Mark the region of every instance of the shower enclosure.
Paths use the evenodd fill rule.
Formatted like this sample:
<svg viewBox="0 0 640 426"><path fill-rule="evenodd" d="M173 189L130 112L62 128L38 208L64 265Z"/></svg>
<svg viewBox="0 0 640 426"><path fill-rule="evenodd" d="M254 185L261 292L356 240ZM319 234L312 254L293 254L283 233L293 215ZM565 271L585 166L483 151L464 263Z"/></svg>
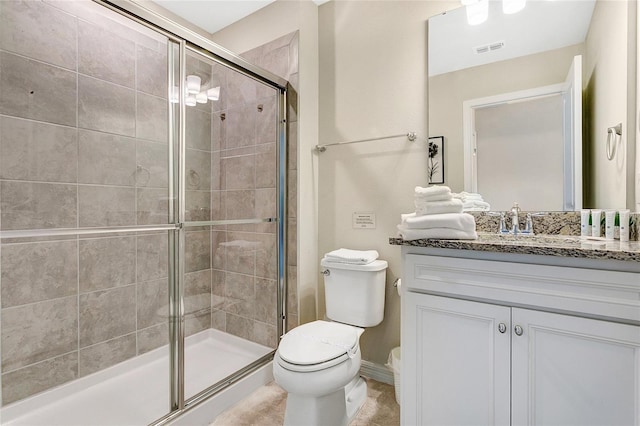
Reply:
<svg viewBox="0 0 640 426"><path fill-rule="evenodd" d="M165 424L269 363L285 326L286 276L286 208L285 81L210 43L207 39L136 4L77 1L0 1L0 336L2 424Z"/></svg>

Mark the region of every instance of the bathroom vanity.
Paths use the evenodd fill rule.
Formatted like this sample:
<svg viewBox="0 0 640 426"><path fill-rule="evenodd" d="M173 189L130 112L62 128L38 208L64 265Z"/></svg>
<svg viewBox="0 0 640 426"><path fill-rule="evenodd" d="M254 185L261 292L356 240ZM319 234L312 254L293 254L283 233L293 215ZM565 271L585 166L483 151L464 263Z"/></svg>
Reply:
<svg viewBox="0 0 640 426"><path fill-rule="evenodd" d="M402 361L401 425L479 424L492 425L574 424L587 425L640 425L640 243L595 242L567 236L517 237L481 233L476 241L426 240L408 241L392 238L389 243L402 246L403 269L401 357Z"/></svg>

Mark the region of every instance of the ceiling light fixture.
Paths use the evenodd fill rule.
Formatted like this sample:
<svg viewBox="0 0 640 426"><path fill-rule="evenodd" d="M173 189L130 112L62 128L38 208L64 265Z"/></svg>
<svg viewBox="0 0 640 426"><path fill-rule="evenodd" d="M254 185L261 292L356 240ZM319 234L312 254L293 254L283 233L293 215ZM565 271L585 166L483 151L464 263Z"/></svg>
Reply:
<svg viewBox="0 0 640 426"><path fill-rule="evenodd" d="M465 6L468 24L473 26L481 24L488 19L488 12L489 0L461 0L462 5ZM504 14L514 14L524 9L527 0L502 0L502 9Z"/></svg>
<svg viewBox="0 0 640 426"><path fill-rule="evenodd" d="M208 102L207 93L205 92L200 92L195 95L197 103L205 104Z"/></svg>
<svg viewBox="0 0 640 426"><path fill-rule="evenodd" d="M467 20L469 25L477 25L481 24L487 20L488 16L488 0L462 0L462 4L466 7Z"/></svg>
<svg viewBox="0 0 640 426"><path fill-rule="evenodd" d="M188 106L195 106L199 103L202 104L206 104L209 100L214 101L218 101L220 96L220 86L210 88L202 87L202 81L200 77L195 75L188 75L186 80L185 93L185 104ZM179 92L179 87L175 86L171 90L170 103L180 103ZM204 85L209 85L208 80Z"/></svg>
<svg viewBox="0 0 640 426"><path fill-rule="evenodd" d="M200 76L194 75L188 75L187 78L187 89L188 93L194 95L200 92L201 80Z"/></svg>
<svg viewBox="0 0 640 426"><path fill-rule="evenodd" d="M508 14L512 14L516 13L520 11L524 8L526 4L526 0L502 0L502 5L503 13Z"/></svg>
<svg viewBox="0 0 640 426"><path fill-rule="evenodd" d="M192 95L188 95L185 100L185 104L188 106L196 106L197 102L196 96Z"/></svg>
<svg viewBox="0 0 640 426"><path fill-rule="evenodd" d="M219 100L220 92L220 88L218 85L217 87L211 88L206 91L208 100L217 101Z"/></svg>

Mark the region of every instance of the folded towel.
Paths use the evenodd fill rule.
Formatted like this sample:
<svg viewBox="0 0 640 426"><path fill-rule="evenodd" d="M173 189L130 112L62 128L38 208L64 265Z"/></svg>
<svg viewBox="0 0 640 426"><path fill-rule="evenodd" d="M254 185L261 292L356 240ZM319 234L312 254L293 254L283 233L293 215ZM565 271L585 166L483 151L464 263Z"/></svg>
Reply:
<svg viewBox="0 0 640 426"><path fill-rule="evenodd" d="M424 187L416 186L415 189L415 195L431 196L436 195L446 194L450 194L451 192L450 188L446 186L441 185L437 186Z"/></svg>
<svg viewBox="0 0 640 426"><path fill-rule="evenodd" d="M429 202L444 201L448 201L453 199L454 198L450 195L452 194L440 194L442 195L426 196L420 196L416 195L413 199L417 202Z"/></svg>
<svg viewBox="0 0 640 426"><path fill-rule="evenodd" d="M446 214L424 215L419 216L417 215L412 216L408 215L403 218L403 225L409 229L423 229L442 228L453 229L470 232L476 229L475 219L472 215L465 213L444 213Z"/></svg>
<svg viewBox="0 0 640 426"><path fill-rule="evenodd" d="M450 187L445 186L433 186L425 188L417 186L414 191L414 196L416 201L444 201L452 199Z"/></svg>
<svg viewBox="0 0 640 426"><path fill-rule="evenodd" d="M402 225L398 225L398 229L400 237L408 241L422 239L440 239L463 240L473 240L477 239L477 233L474 231L467 231L445 228L419 229L409 229Z"/></svg>
<svg viewBox="0 0 640 426"><path fill-rule="evenodd" d="M403 214L401 214L401 224L406 224L406 220L409 218L416 217L416 213L414 211L413 213Z"/></svg>
<svg viewBox="0 0 640 426"><path fill-rule="evenodd" d="M466 200L468 201L463 201L463 211L490 211L490 204L486 202L479 200Z"/></svg>
<svg viewBox="0 0 640 426"><path fill-rule="evenodd" d="M364 251L341 248L325 254L325 259L330 262L354 264L367 264L376 260L380 254L375 250L370 250Z"/></svg>
<svg viewBox="0 0 640 426"><path fill-rule="evenodd" d="M458 198L464 201L467 200L478 200L482 201L483 199L482 195L478 193L471 193L464 191L460 193L452 193L452 197L454 198Z"/></svg>
<svg viewBox="0 0 640 426"><path fill-rule="evenodd" d="M427 215L447 213L461 213L463 208L463 204L461 200L457 199L453 199L446 201L423 202L417 200L414 202L416 207L416 215Z"/></svg>

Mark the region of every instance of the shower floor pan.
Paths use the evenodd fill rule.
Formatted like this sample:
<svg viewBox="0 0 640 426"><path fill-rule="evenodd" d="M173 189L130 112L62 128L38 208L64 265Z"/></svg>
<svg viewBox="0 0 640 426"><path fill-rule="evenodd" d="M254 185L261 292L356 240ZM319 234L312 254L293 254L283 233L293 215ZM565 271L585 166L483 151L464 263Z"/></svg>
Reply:
<svg viewBox="0 0 640 426"><path fill-rule="evenodd" d="M33 396L0 409L0 423L4 425L55 426L102 426L147 425L169 412L169 356L168 345L69 383ZM272 351L272 349L214 329L209 329L187 338L185 344L185 396L189 398ZM270 363L175 420L173 424L180 425L183 418L189 418L189 424L204 424L254 390L272 380Z"/></svg>

